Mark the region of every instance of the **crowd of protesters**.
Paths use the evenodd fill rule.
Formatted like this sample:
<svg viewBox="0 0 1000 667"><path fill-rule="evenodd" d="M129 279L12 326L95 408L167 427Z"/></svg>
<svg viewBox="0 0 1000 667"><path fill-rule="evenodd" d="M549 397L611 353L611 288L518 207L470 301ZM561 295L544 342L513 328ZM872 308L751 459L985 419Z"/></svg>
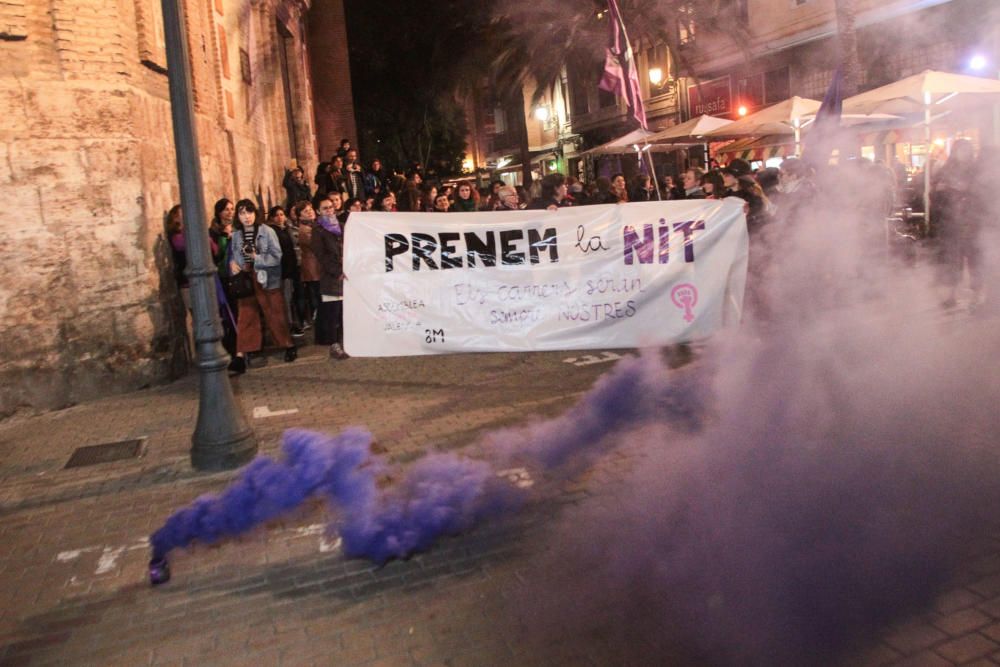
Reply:
<svg viewBox="0 0 1000 667"><path fill-rule="evenodd" d="M313 328L315 344L328 346L331 359L347 359L343 344L343 235L350 213L363 211L458 212L559 209L565 207L661 200L742 198L751 242L769 223L794 221L813 205L818 194L813 171L802 159L786 158L779 168L752 169L747 161L735 158L725 166L705 170L693 166L677 176L667 175L659 187L642 173L629 186L623 173L586 183L554 172L536 181L531 191L496 180L483 189L468 181L440 183L425 179L419 164L404 174L386 171L377 158L364 167L346 138L330 161L319 164L311 185L300 166L287 170L283 185L287 195L283 206L273 206L264 215L251 200L217 200L209 227L212 254L221 279L217 286L224 333L223 344L232 356L231 372L244 373L262 348L265 326L274 344L284 349L285 362L297 359L297 343ZM954 305L955 291L966 266L975 292L982 286L978 245L977 166L971 142L955 141L950 158L934 173L931 202L944 284L952 290L945 305ZM858 182L850 207L863 217L882 222L900 205L920 206L922 191L906 192L898 170L858 159L841 168L842 183ZM187 289L185 245L179 205L168 213L167 226L174 257L175 275L186 307L191 308ZM755 262L751 256L751 281Z"/></svg>

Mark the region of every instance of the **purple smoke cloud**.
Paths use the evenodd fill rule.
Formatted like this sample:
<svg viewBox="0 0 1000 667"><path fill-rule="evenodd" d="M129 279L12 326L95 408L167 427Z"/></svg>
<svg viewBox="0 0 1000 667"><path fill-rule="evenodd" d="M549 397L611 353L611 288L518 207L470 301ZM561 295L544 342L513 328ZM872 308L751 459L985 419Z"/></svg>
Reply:
<svg viewBox="0 0 1000 667"><path fill-rule="evenodd" d="M325 496L341 517L332 526L340 533L346 554L383 563L391 558L401 558L429 547L438 537L467 530L476 521L517 501L515 491L499 482L487 464L451 455L431 456L417 463L398 486L383 492L377 488L377 477L386 469L383 460L370 454L371 434L360 429L348 429L336 437L294 428L283 435L284 462L262 455L245 467L237 480L220 493L201 496L188 506L174 513L151 538L154 559L163 559L171 550L198 542L209 544L244 533L299 506L306 499L315 495Z"/></svg>
<svg viewBox="0 0 1000 667"><path fill-rule="evenodd" d="M533 463L548 472L574 472L620 443L607 437L639 426L652 418L668 420L681 431L695 431L701 426L707 407L707 385L699 371L670 374L658 351L646 351L637 358L622 360L596 383L577 404L561 416L532 424L499 431L486 437L484 443L489 455L508 465L513 462Z"/></svg>
<svg viewBox="0 0 1000 667"><path fill-rule="evenodd" d="M335 438L302 430L288 430L283 440L284 463L265 456L258 457L243 469L238 479L221 493L203 495L186 507L174 513L151 537L154 559L163 558L173 549L190 545L196 541L208 544L241 534L298 506L314 493L325 492L337 505L348 507L368 507L376 494L374 468L362 469L361 465L371 460L371 435L361 429L348 429Z"/></svg>
<svg viewBox="0 0 1000 667"><path fill-rule="evenodd" d="M293 428L283 435L284 462L262 455L246 466L236 481L221 493L204 495L172 515L151 538L154 560L164 558L171 550L198 542L209 544L242 534L291 510L313 495L324 495L340 515L331 527L340 535L346 556L367 558L379 564L429 548L438 537L467 531L482 519L520 505L520 492L498 479L492 464L451 455L432 455L418 461L398 483L380 491L376 478L387 469L384 461L370 453L371 435L362 429L349 429L335 437ZM560 418L498 433L486 442L495 459L527 459L547 470L575 469L604 451L608 435L640 423L652 414L670 415L681 429L697 428L704 403L698 384L689 380L667 383L659 355L649 354L624 361L600 381L576 406Z"/></svg>
<svg viewBox="0 0 1000 667"><path fill-rule="evenodd" d="M649 419L644 427L619 437L618 445L642 452L642 464L607 491L615 501L570 508L531 567L525 593L512 601L513 613L527 614L526 632L544 646L566 637L584 637L595 626L610 636L611 651L623 664L779 665L838 664L844 653L874 639L883 628L928 604L953 573L976 529L996 525L1000 503L1000 463L995 444L1000 415L986 408L1000 397L998 374L971 355L940 354L912 357L941 336L909 330L910 342L880 357L879 364L853 356L872 342L867 335L841 343L842 363L833 369L813 349L780 336L756 344L745 341L719 352L728 371L715 379L720 407L697 433L682 434L666 420ZM963 349L978 349L996 336L970 333L948 338Z"/></svg>
<svg viewBox="0 0 1000 667"><path fill-rule="evenodd" d="M942 308L949 291L932 263L908 268L893 262L882 221L862 216L844 205L845 193L862 198L872 186L844 184L810 204L808 215L766 229L751 250L769 258L752 285L758 312L741 330L717 337L703 354L713 365L694 377L709 407L696 429L678 429L676 420L652 409L631 417L632 428L609 432L601 448L629 448L635 468L600 490L601 502L574 504L546 535L523 592L511 601L510 615L523 618L523 641L543 647L597 636L609 664L790 665L851 664L893 624L924 611L952 580L979 535L990 538L1000 522L1000 410L1000 375L994 360L1000 349L995 314L1000 308L1000 257L981 263L985 288L956 291L974 313ZM982 252L997 255L1000 238L982 235ZM1000 219L995 202L989 220Z"/></svg>
<svg viewBox="0 0 1000 667"><path fill-rule="evenodd" d="M460 533L467 530L480 520L511 506L516 502L516 495L511 487L498 481L492 468L486 462L474 461L448 454L429 456L417 462L398 486L392 487L363 512L348 511L337 529L343 541L345 555L365 557L380 564L392 558L401 558L426 549L440 536Z"/></svg>

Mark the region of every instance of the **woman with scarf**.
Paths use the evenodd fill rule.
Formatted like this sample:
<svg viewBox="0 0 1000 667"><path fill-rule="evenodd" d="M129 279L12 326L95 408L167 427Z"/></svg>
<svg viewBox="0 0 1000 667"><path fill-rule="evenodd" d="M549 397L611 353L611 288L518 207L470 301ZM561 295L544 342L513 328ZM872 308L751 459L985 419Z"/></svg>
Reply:
<svg viewBox="0 0 1000 667"><path fill-rule="evenodd" d="M343 349L343 228L331 210L324 210L319 216L312 237L312 249L321 270L320 285L321 298L316 320L315 340L318 345L330 345L330 357L339 360L349 357Z"/></svg>
<svg viewBox="0 0 1000 667"><path fill-rule="evenodd" d="M451 212L475 212L479 209L474 198L471 183L464 181L459 183L456 189L456 195L451 208Z"/></svg>
<svg viewBox="0 0 1000 667"><path fill-rule="evenodd" d="M381 161L377 158L372 161L369 169L364 175L365 193L365 197L378 198L384 191L388 184L388 177L383 169Z"/></svg>
<svg viewBox="0 0 1000 667"><path fill-rule="evenodd" d="M254 294L239 299L239 316L237 324L237 350L232 369L237 373L244 373L250 364L251 355L262 348L262 332L261 313L265 317L269 330L276 344L285 349L284 361L291 362L297 358L297 350L291 338L282 291L281 263L282 252L278 237L272 228L259 222L256 205L247 199L237 202L236 209L239 224L231 239L229 268L231 273L248 272L252 279Z"/></svg>

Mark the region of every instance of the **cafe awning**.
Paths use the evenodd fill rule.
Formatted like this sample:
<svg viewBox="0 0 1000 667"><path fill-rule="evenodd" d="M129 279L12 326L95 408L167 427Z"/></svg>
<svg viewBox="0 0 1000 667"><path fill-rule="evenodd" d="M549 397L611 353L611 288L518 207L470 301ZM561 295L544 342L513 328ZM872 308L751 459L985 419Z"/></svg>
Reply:
<svg viewBox="0 0 1000 667"><path fill-rule="evenodd" d="M764 161L776 157L792 157L795 153L794 141L791 137L774 135L758 138L748 138L735 141L717 151L716 157L724 157L729 161L739 158L749 161Z"/></svg>

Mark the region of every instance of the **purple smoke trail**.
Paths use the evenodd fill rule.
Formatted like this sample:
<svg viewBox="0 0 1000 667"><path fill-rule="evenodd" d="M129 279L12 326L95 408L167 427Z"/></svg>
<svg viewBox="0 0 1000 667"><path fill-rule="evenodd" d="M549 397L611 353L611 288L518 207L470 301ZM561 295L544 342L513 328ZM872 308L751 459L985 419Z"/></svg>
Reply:
<svg viewBox="0 0 1000 667"><path fill-rule="evenodd" d="M375 478L384 468L383 462L370 454L371 434L359 429L350 429L333 438L319 433L296 429L285 432L283 441L284 463L269 457L258 457L245 468L238 479L219 495L203 495L187 507L175 512L151 538L154 560L163 560L171 550L199 541L209 544L247 531L294 508L313 495L324 494L342 517L333 525L341 535L346 555L365 557L379 564L428 548L438 537L466 530L483 517L507 507L517 499L514 489L499 482L488 465L449 455L431 456L417 463L397 488L379 493Z"/></svg>
<svg viewBox="0 0 1000 667"><path fill-rule="evenodd" d="M392 558L401 558L426 549L441 535L460 533L470 528L481 519L510 507L515 500L512 487L499 483L489 464L462 459L453 455L435 455L423 459L414 465L398 488L393 488L383 495L366 511L348 511L344 520L338 527L346 555L367 557L377 563L383 563Z"/></svg>
<svg viewBox="0 0 1000 667"><path fill-rule="evenodd" d="M296 507L312 495L325 495L341 515L332 527L340 534L346 556L367 558L379 564L429 548L439 536L464 532L482 519L515 507L521 495L511 486L498 480L491 464L450 455L432 455L416 463L399 484L380 493L375 480L386 464L370 453L371 434L361 429L350 429L335 437L293 428L283 435L284 462L263 455L246 466L239 478L220 494L205 495L173 514L151 538L154 560L163 560L171 550L198 542L211 543L244 533ZM607 435L656 419L667 419L681 431L694 431L701 425L705 385L693 373L681 374L670 382L658 353L651 353L621 362L563 416L526 427L501 431L485 441L498 459L527 458L547 470L575 470L617 443Z"/></svg>
<svg viewBox="0 0 1000 667"><path fill-rule="evenodd" d="M285 432L283 446L286 462L280 462L266 456L258 457L244 468L239 478L220 494L206 494L170 516L162 527L151 536L154 559L162 559L172 550L199 541L208 544L243 533L296 507L317 491L325 491L339 506L364 507L370 505L376 494L374 468L362 469L364 462L373 461L369 451L371 434L359 429L348 429L335 438L298 429Z"/></svg>
<svg viewBox="0 0 1000 667"><path fill-rule="evenodd" d="M691 432L700 428L705 410L708 383L703 381L699 372L689 371L673 374L668 372L658 352L648 351L636 358L622 360L608 373L597 381L592 389L572 408L561 416L524 427L518 427L497 432L486 438L487 449L506 462L526 458L535 462L548 472L564 467L575 470L621 442L607 436L638 426L651 419L669 421L681 432Z"/></svg>

